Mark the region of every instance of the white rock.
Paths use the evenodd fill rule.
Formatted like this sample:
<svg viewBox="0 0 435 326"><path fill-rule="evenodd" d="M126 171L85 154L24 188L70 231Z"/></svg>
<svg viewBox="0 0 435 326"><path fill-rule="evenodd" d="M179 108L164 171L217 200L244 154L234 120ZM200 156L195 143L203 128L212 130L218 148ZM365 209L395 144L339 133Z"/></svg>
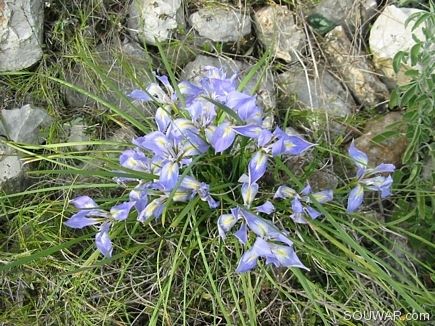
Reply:
<svg viewBox="0 0 435 326"><path fill-rule="evenodd" d="M385 8L373 25L370 33L369 44L373 57L373 61L376 68L386 77L384 81L390 89L394 88L396 84L405 84L410 80L409 77L404 76L403 72L410 68L402 64L402 72L396 76L392 65L392 61L397 52L402 51L408 51L415 43L412 37L413 32L420 40L424 40L424 36L421 26L411 33L413 26L412 21L405 29L405 22L408 17L414 13L423 11L418 9L406 8L400 8L390 5Z"/></svg>
<svg viewBox="0 0 435 326"><path fill-rule="evenodd" d="M17 0L13 1L0 1L0 71L14 71L23 69L31 66L41 59L43 53L41 48L43 33L43 2L40 0Z"/></svg>
<svg viewBox="0 0 435 326"><path fill-rule="evenodd" d="M21 159L16 151L4 144L0 144L0 191L3 191L7 193L15 193L20 192L25 190L29 184L29 179L26 177L25 172L27 169L23 164Z"/></svg>
<svg viewBox="0 0 435 326"><path fill-rule="evenodd" d="M183 14L182 1L180 0L132 0L129 5L129 17L127 21L130 32L131 35L139 41L149 44L156 45L155 38L159 42L165 41L169 39L173 31L179 27L184 27L185 25Z"/></svg>
<svg viewBox="0 0 435 326"><path fill-rule="evenodd" d="M70 126L66 126L68 130L69 128L69 133L68 142L70 143L85 142L90 140L90 136L86 134L86 131L88 127L86 123L80 118L78 118L70 122ZM82 151L87 149L87 145L74 145L73 148L78 151Z"/></svg>
<svg viewBox="0 0 435 326"><path fill-rule="evenodd" d="M293 13L283 6L267 6L254 13L254 23L259 40L267 49L271 50L271 54L279 58L289 62L297 60L300 52L307 45L306 36L302 29L296 25L293 17Z"/></svg>
<svg viewBox="0 0 435 326"><path fill-rule="evenodd" d="M211 8L204 8L192 14L189 19L191 24L200 36L207 38L215 42L233 42L240 41L243 37L251 32L251 21L248 13L244 13L234 10L217 7Z"/></svg>
<svg viewBox="0 0 435 326"><path fill-rule="evenodd" d="M9 110L2 110L1 114L2 116L2 120L0 124L0 134L6 135L10 139L16 142L35 144L41 144L44 140L44 134L40 129L44 127L48 127L52 120L52 119L44 109L28 104L23 107Z"/></svg>

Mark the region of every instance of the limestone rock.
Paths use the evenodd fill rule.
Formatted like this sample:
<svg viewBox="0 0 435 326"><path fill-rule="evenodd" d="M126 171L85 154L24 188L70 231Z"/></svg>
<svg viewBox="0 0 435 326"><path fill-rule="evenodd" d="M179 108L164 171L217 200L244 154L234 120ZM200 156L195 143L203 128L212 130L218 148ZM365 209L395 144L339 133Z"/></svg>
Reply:
<svg viewBox="0 0 435 326"><path fill-rule="evenodd" d="M328 58L331 64L332 68L338 71L343 81L350 90L358 102L362 105L368 107L375 107L384 102L389 100L390 96L389 92L385 84L380 81L373 71L372 65L367 59L367 55L362 51L357 51L347 37L342 27L338 26L326 35L323 47L322 47Z"/></svg>
<svg viewBox="0 0 435 326"><path fill-rule="evenodd" d="M161 42L165 41L171 38L173 31L180 27L184 27L185 25L183 14L182 0L131 0L128 8L129 12L129 17L127 21L130 33L136 40L147 43L147 44L156 45L156 41Z"/></svg>
<svg viewBox="0 0 435 326"><path fill-rule="evenodd" d="M0 0L0 71L14 71L28 68L40 60L43 54L41 46L43 38L43 26L44 20L43 5L43 1L39 0L22 0L8 1Z"/></svg>
<svg viewBox="0 0 435 326"><path fill-rule="evenodd" d="M16 151L5 144L0 144L0 191L10 194L24 191L30 184L29 179L25 173L28 170L28 166L23 166L23 162Z"/></svg>
<svg viewBox="0 0 435 326"><path fill-rule="evenodd" d="M124 94L129 94L132 90L148 86L153 80L151 69L152 60L140 46L134 42L121 44L114 44L106 46L100 45L95 49L96 53L95 58L97 66L111 81L115 86L115 90L106 84L102 79L83 63L77 63L66 77L67 81L82 89L95 95L124 111L136 118L139 118L141 114L147 116L152 116L156 109L152 103L148 103L136 101L134 104L139 113L135 112L116 91L119 91ZM93 106L97 105L97 101L78 91L71 88L65 87L64 90L66 100L70 107L78 108L88 106Z"/></svg>
<svg viewBox="0 0 435 326"><path fill-rule="evenodd" d="M266 6L255 12L253 18L258 37L263 46L271 51L272 55L289 62L298 60L298 56L306 45L307 43L306 36L303 30L297 26L293 17L293 13L284 6Z"/></svg>
<svg viewBox="0 0 435 326"><path fill-rule="evenodd" d="M15 142L34 144L40 144L44 142L45 137L45 133L41 131L42 128L46 128L51 124L52 119L44 109L28 104L23 107L9 110L1 110L2 120L0 123L0 134L6 135L11 140Z"/></svg>
<svg viewBox="0 0 435 326"><path fill-rule="evenodd" d="M402 65L401 71L396 75L393 69L392 61L397 52L402 51L408 51L415 43L412 37L413 32L421 41L425 39L422 30L422 26L411 32L413 25L412 21L405 29L405 21L411 15L418 12L425 12L421 10L409 8L399 8L392 5L386 7L374 23L371 29L369 40L369 46L373 56L373 62L376 67L384 77L384 81L390 89L394 89L396 84L402 85L409 82L410 78L404 75L404 72L410 68L409 65Z"/></svg>
<svg viewBox="0 0 435 326"><path fill-rule="evenodd" d="M324 129L328 128L332 135L336 136L345 132L346 127L342 124L334 121L334 118L345 118L354 112L355 103L350 93L327 71L319 67L319 73L316 78L311 72L306 74L303 67L294 65L288 71L283 73L278 76L279 91L281 92L284 102L290 102L287 104L299 109L314 112L310 118L311 127L317 129Z"/></svg>
<svg viewBox="0 0 435 326"><path fill-rule="evenodd" d="M251 31L251 21L248 13L219 7L213 7L209 8L204 8L192 14L189 18L190 23L200 36L207 38L215 42L236 42L242 40L244 36L248 35Z"/></svg>
<svg viewBox="0 0 435 326"><path fill-rule="evenodd" d="M377 11L377 2L374 0L357 1L351 0L323 0L312 10L311 14L317 14L322 16L337 26L342 25L348 35L355 35L356 32L364 36L368 29L372 19Z"/></svg>
<svg viewBox="0 0 435 326"><path fill-rule="evenodd" d="M68 139L68 143L73 143L90 141L90 137L86 133L86 131L88 127L86 123L84 122L82 118L76 118L68 124L65 124L64 127L69 133ZM82 145L78 144L73 146L74 150L81 151L85 150L87 149L87 145Z"/></svg>
<svg viewBox="0 0 435 326"><path fill-rule="evenodd" d="M355 147L367 154L370 166L374 167L382 163L392 163L398 168L402 166L402 157L409 143L408 139L403 135L399 135L388 138L377 145L371 141L376 136L390 130L398 130L396 126L395 129L391 129L387 126L402 120L403 118L402 114L398 112L391 112L382 117L381 119L368 122L363 132L364 132L363 136L355 139ZM403 125L399 130L404 131Z"/></svg>

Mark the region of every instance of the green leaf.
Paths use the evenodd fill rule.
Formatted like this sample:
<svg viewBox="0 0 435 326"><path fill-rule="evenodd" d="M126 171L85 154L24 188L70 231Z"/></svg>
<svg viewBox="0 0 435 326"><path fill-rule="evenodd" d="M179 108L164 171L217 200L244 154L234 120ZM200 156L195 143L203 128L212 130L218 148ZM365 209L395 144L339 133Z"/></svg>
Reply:
<svg viewBox="0 0 435 326"><path fill-rule="evenodd" d="M241 125L243 124L243 123L242 119L238 116L236 112L230 108L224 105L219 102L207 97L204 97L206 100L212 103L218 107L235 120Z"/></svg>
<svg viewBox="0 0 435 326"><path fill-rule="evenodd" d="M389 106L391 109L399 105L399 93L397 88L395 88L391 93L390 97Z"/></svg>
<svg viewBox="0 0 435 326"><path fill-rule="evenodd" d="M422 44L423 43L419 42L412 47L410 51L411 65L414 66L417 64L419 58L419 54Z"/></svg>
<svg viewBox="0 0 435 326"><path fill-rule="evenodd" d="M420 144L421 134L421 128L419 128L418 125L415 129L411 142L405 152L402 161L402 163L405 164L410 160L411 156L415 154L416 147Z"/></svg>
<svg viewBox="0 0 435 326"><path fill-rule="evenodd" d="M407 55L404 51L400 51L398 52L397 52L393 59L393 67L394 71L396 74L399 73L404 57L405 59Z"/></svg>
<svg viewBox="0 0 435 326"><path fill-rule="evenodd" d="M418 85L414 84L408 88L409 89L405 91L400 100L400 106L402 106L403 107L408 105L411 100L415 95L417 88L417 86Z"/></svg>
<svg viewBox="0 0 435 326"><path fill-rule="evenodd" d="M263 73L262 76L264 74L266 70L269 65L268 63L270 59L270 53L269 51L265 51L263 55L244 78L239 85L237 89L238 91L242 91L245 87L247 83L251 80L255 73L262 67L264 67ZM254 88L257 88L261 81L259 77L259 79L257 85L258 86ZM254 89L252 94L251 95L256 92L256 89Z"/></svg>
<svg viewBox="0 0 435 326"><path fill-rule="evenodd" d="M414 77L419 75L420 73L419 71L414 69L409 69L411 70L407 70L405 73L405 76ZM415 65L414 63L413 65Z"/></svg>
<svg viewBox="0 0 435 326"><path fill-rule="evenodd" d="M407 18L405 22L405 27L407 27L413 20L417 18L417 19L414 23L411 30L413 32L426 20L430 18L430 14L428 13L427 13L418 12L414 13Z"/></svg>
<svg viewBox="0 0 435 326"><path fill-rule="evenodd" d="M380 143L386 140L387 139L400 134L400 132L396 130L390 130L377 135L371 141L375 143Z"/></svg>

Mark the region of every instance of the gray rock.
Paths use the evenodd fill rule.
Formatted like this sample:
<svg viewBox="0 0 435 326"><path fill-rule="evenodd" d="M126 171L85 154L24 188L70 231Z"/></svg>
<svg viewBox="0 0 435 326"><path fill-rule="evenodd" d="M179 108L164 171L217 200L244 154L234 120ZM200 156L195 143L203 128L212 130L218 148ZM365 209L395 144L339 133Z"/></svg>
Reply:
<svg viewBox="0 0 435 326"><path fill-rule="evenodd" d="M23 107L9 110L2 110L1 114L2 118L0 122L0 134L6 135L11 140L15 142L34 144L41 144L45 139L45 133L41 129L49 126L53 119L48 115L44 109L28 104Z"/></svg>
<svg viewBox="0 0 435 326"><path fill-rule="evenodd" d="M377 12L377 2L374 0L357 1L351 0L323 0L312 10L311 14L319 14L327 19L337 26L343 26L348 35L355 35L355 33L360 33L361 35L365 35L369 27L372 20Z"/></svg>
<svg viewBox="0 0 435 326"><path fill-rule="evenodd" d="M43 22L44 17L43 10L43 1L39 0L16 0L14 1L0 1L0 71L14 71L23 69L31 66L41 59L43 54L41 46L43 35Z"/></svg>
<svg viewBox="0 0 435 326"><path fill-rule="evenodd" d="M354 113L355 103L350 93L342 86L338 80L325 70L319 67L319 72L316 78L309 73L305 73L303 67L294 65L288 71L278 76L278 80L279 90L282 94L284 102L289 102L288 104L300 109L309 111L313 113L310 117L310 127L317 130L326 129L335 137L345 132L346 128L342 123L335 122L333 118L345 118Z"/></svg>
<svg viewBox="0 0 435 326"><path fill-rule="evenodd" d="M422 168L421 177L425 180L432 181L430 180L435 180L435 157L430 153L433 153L435 149L435 143L432 143L428 145L431 150L431 152L429 153L424 161Z"/></svg>
<svg viewBox="0 0 435 326"><path fill-rule="evenodd" d="M23 163L18 154L15 150L11 148L4 144L0 144L0 191L3 191L8 194L12 193L16 193L24 191L30 184L29 179L25 173L28 169L28 167L23 166Z"/></svg>
<svg viewBox="0 0 435 326"><path fill-rule="evenodd" d="M190 23L200 36L207 38L215 42L236 42L242 40L244 36L248 35L251 31L251 21L248 13L219 7L211 7L207 8L204 8L192 14L189 18Z"/></svg>
<svg viewBox="0 0 435 326"><path fill-rule="evenodd" d="M265 48L270 50L272 55L289 62L298 60L299 55L307 43L306 36L303 30L296 25L293 17L293 13L286 7L282 6L266 6L255 12L253 17L254 21L254 25L259 39Z"/></svg>
<svg viewBox="0 0 435 326"><path fill-rule="evenodd" d="M198 82L202 75L202 71L203 67L208 66L222 67L226 69L228 77L233 74L234 71L238 71L240 74L238 78L239 83L248 74L252 66L239 61L223 58L217 58L199 55L195 60L186 65L182 73L182 79L194 82ZM260 69L247 83L244 89L245 92L252 94L256 89L257 98L259 105L263 107L266 112L271 111L276 105L276 99L274 83L274 77L268 69L262 78L261 74L262 70ZM261 80L257 89L257 83L261 77Z"/></svg>
<svg viewBox="0 0 435 326"><path fill-rule="evenodd" d="M399 74L394 73L392 62L397 52L402 51L408 51L415 43L412 36L413 32L420 40L425 40L422 28L424 24L420 25L416 30L412 31L413 25L412 21L405 29L405 22L410 15L423 11L418 9L406 8L399 8L392 5L386 7L374 23L371 29L369 40L369 45L373 58L373 62L376 68L383 76L384 81L391 91L397 84L402 85L407 83L412 79L403 73L410 68L410 64L402 64Z"/></svg>
<svg viewBox="0 0 435 326"><path fill-rule="evenodd" d="M68 143L72 143L83 142L89 141L90 139L89 135L85 134L88 127L86 123L80 118L76 118L68 124L64 124L64 128L69 134L68 139ZM78 151L82 151L87 149L87 145L74 145L73 148Z"/></svg>
<svg viewBox="0 0 435 326"><path fill-rule="evenodd" d="M343 82L351 91L358 103L367 107L375 107L389 100L390 95L386 85L380 81L374 72L374 68L367 58L367 55L362 51L358 51L348 39L341 26L338 26L334 29L326 34L322 47L331 65L340 75Z"/></svg>
<svg viewBox="0 0 435 326"><path fill-rule="evenodd" d="M391 125L399 122L403 119L403 115L398 112L392 112L387 114L380 119L369 121L364 129L364 134L355 140L355 147L367 154L370 166L374 167L382 163L389 163L393 164L398 168L402 166L402 158L409 143L409 141L403 133L407 127L398 125L393 128L388 127ZM389 138L377 144L371 140L378 135L390 130L396 130L401 132L400 134Z"/></svg>
<svg viewBox="0 0 435 326"><path fill-rule="evenodd" d="M147 44L156 45L156 41L161 42L165 41L171 38L173 31L180 27L184 27L185 25L183 13L182 0L134 0L130 2L128 9L129 15L127 22L130 33L136 40L147 43Z"/></svg>
<svg viewBox="0 0 435 326"><path fill-rule="evenodd" d="M333 172L325 170L317 170L319 171L315 171L309 176L308 181L312 188L312 193L325 190L330 189L335 189L338 187L339 179Z"/></svg>
<svg viewBox="0 0 435 326"><path fill-rule="evenodd" d="M146 103L137 101L134 103L136 108L139 112L134 111L131 107L117 92L118 91L124 94L129 94L133 89L144 88L155 79L152 73L152 60L142 48L137 43L129 42L130 43L108 45L107 47L97 45L95 59L95 63L98 67L110 80L114 84L115 89L112 88L84 63L77 63L66 77L67 81L82 89L95 95L108 102L136 118L140 118L142 114L147 117L153 115L156 109L152 103ZM66 86L63 90L65 94L66 100L69 106L77 108L97 105L97 101L80 92Z"/></svg>

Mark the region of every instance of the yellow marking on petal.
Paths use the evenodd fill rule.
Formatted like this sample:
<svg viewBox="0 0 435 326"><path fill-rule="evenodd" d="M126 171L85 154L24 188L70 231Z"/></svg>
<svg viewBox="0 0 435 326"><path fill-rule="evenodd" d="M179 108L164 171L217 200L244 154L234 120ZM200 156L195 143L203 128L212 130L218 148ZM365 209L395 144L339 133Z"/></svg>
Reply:
<svg viewBox="0 0 435 326"><path fill-rule="evenodd" d="M135 166L137 165L137 161L131 157L129 157L127 161L128 161L131 166Z"/></svg>
<svg viewBox="0 0 435 326"><path fill-rule="evenodd" d="M247 196L248 200L251 199L252 193L252 189L253 188L249 187L247 192Z"/></svg>
<svg viewBox="0 0 435 326"><path fill-rule="evenodd" d="M167 145L166 144L166 143L165 139L161 137L157 137L155 140L156 142L163 146Z"/></svg>
<svg viewBox="0 0 435 326"><path fill-rule="evenodd" d="M281 249L276 249L275 252L275 254L277 254L283 257L287 258L289 257L285 251Z"/></svg>
<svg viewBox="0 0 435 326"><path fill-rule="evenodd" d="M262 225L257 223L257 225L261 231L263 236L265 236L267 232L266 228Z"/></svg>
<svg viewBox="0 0 435 326"><path fill-rule="evenodd" d="M151 214L156 208L157 206L157 202L153 202L149 203L145 209L145 215Z"/></svg>
<svg viewBox="0 0 435 326"><path fill-rule="evenodd" d="M296 194L295 192L289 189L286 189L282 191L282 192L290 197L294 197Z"/></svg>
<svg viewBox="0 0 435 326"><path fill-rule="evenodd" d="M319 201L324 199L326 198L325 194L321 193L319 194L314 194L313 197L317 200Z"/></svg>
<svg viewBox="0 0 435 326"><path fill-rule="evenodd" d="M185 181L187 182L183 183L188 187L194 189L194 190L198 190L199 188L198 184L197 184L194 182Z"/></svg>
<svg viewBox="0 0 435 326"><path fill-rule="evenodd" d="M114 210L110 212L111 216L115 218L117 216L121 213L121 210Z"/></svg>
<svg viewBox="0 0 435 326"><path fill-rule="evenodd" d="M223 225L227 225L231 224L234 220L234 218L231 214L231 216L228 216L223 219L222 223Z"/></svg>
<svg viewBox="0 0 435 326"><path fill-rule="evenodd" d="M175 167L176 165L175 163L171 163L169 167L168 172L169 174L173 174L174 172Z"/></svg>
<svg viewBox="0 0 435 326"><path fill-rule="evenodd" d="M232 130L230 127L227 127L224 132L223 136L225 137L229 135Z"/></svg>
<svg viewBox="0 0 435 326"><path fill-rule="evenodd" d="M262 163L264 160L265 156L263 152L261 152L260 157L257 161L256 164L256 170L257 170L261 167Z"/></svg>

